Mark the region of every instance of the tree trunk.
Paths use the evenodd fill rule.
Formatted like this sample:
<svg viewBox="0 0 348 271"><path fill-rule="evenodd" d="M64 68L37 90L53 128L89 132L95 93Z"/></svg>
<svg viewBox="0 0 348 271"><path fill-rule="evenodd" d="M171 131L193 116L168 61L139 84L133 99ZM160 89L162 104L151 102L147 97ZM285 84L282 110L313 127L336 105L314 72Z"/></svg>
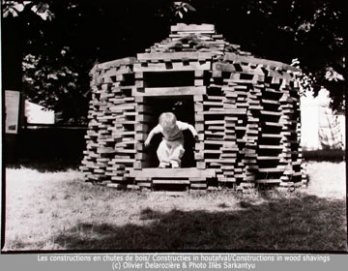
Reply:
<svg viewBox="0 0 348 271"><path fill-rule="evenodd" d="M19 18L14 19L12 18L7 20L2 21L2 86L2 97L5 97L5 90L13 90L22 92L22 69L23 47L22 22ZM19 153L19 146L20 129L23 119L23 106L20 106L19 111L19 125L18 134L5 134L5 143L3 146L3 151L6 163L10 162L10 163L18 161ZM5 104L3 101L3 109L5 114ZM4 117L2 121L5 121Z"/></svg>

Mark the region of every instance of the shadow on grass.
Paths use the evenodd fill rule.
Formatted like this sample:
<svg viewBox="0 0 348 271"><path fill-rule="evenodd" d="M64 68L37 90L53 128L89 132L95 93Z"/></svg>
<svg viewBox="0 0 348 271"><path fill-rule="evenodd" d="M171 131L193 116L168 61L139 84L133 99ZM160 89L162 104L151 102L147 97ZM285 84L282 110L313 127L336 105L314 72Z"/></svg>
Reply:
<svg viewBox="0 0 348 271"><path fill-rule="evenodd" d="M26 159L21 159L15 162L9 162L5 163L6 168L11 168L18 169L22 167L33 169L34 169L40 172L46 172L67 171L65 170L71 169L78 170L80 165L81 165L81 159L71 159L56 158L52 159L30 159L32 160Z"/></svg>
<svg viewBox="0 0 348 271"><path fill-rule="evenodd" d="M310 161L323 161L340 162L345 160L345 150L314 150L312 151L303 151L303 156L305 160Z"/></svg>
<svg viewBox="0 0 348 271"><path fill-rule="evenodd" d="M57 244L69 250L108 250L116 251L120 250L137 251L193 251L197 250L234 251L311 251L342 252L347 250L346 243L346 219L345 202L341 200L328 200L312 196L300 196L302 197L276 199L270 200L260 205L244 204L242 210L216 212L198 211L185 211L173 210L167 213L158 212L147 208L141 212L139 223L120 226L102 223L98 224L81 223L59 235L55 240Z"/></svg>

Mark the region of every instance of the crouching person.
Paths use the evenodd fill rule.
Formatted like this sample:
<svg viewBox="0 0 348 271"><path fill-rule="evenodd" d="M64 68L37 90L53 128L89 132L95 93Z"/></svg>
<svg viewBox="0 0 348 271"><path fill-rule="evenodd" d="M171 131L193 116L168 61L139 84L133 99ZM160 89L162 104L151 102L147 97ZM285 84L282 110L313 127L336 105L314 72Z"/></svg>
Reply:
<svg viewBox="0 0 348 271"><path fill-rule="evenodd" d="M184 147L184 139L183 130L188 130L192 133L193 137L197 140L198 136L197 132L193 126L185 122L178 121L173 113L169 112L165 112L160 115L159 120L159 124L152 129L149 134L145 142L145 146L149 146L151 140L155 134L162 133L163 138L157 150L157 155L159 162L159 167L164 168L168 167L177 168L181 167L181 160L183 156L185 151Z"/></svg>

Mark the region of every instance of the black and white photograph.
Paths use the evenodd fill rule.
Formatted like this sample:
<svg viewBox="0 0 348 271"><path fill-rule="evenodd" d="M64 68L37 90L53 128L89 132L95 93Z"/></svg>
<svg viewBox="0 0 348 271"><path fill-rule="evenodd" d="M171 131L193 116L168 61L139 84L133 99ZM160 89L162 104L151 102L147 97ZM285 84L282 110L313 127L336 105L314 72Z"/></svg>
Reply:
<svg viewBox="0 0 348 271"><path fill-rule="evenodd" d="M2 129L2 254L95 252L218 253L287 253L308 254L307 262L325 260L327 253L347 254L346 161L346 106L347 76L344 13L347 1L325 0L119 0L78 1L72 0L7 1L1 0ZM204 263L201 267L192 264L192 268L242 269L229 262ZM140 268L121 264L120 270Z"/></svg>

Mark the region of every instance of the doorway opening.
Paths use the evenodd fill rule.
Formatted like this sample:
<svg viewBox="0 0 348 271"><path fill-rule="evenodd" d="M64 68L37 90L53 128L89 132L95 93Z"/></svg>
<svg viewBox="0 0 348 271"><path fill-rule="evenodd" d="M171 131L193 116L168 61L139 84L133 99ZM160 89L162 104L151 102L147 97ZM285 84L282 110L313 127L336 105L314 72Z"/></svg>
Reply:
<svg viewBox="0 0 348 271"><path fill-rule="evenodd" d="M158 96L154 97L144 97L144 106L149 109L142 114L146 114L146 123L149 131L143 131L146 133L146 137L151 129L158 125L158 117L164 112L171 112L175 114L177 120L188 123L194 126L195 122L193 96ZM184 137L184 146L185 152L182 159L181 167L185 168L190 167L195 167L196 163L194 157L194 152L195 142L190 130L183 131ZM146 159L142 161L142 168L158 167L159 163L156 152L159 145L162 140L162 134L158 134L153 137L149 147L145 151L146 155Z"/></svg>

